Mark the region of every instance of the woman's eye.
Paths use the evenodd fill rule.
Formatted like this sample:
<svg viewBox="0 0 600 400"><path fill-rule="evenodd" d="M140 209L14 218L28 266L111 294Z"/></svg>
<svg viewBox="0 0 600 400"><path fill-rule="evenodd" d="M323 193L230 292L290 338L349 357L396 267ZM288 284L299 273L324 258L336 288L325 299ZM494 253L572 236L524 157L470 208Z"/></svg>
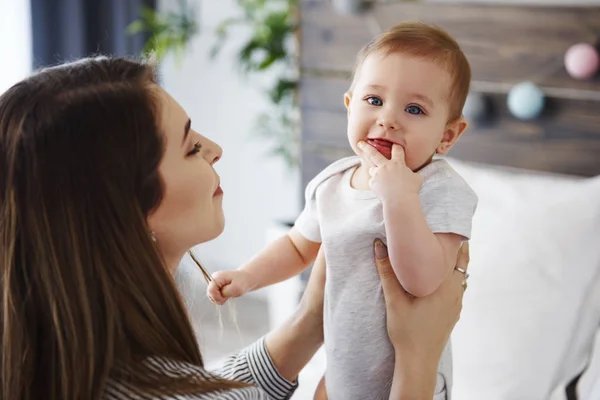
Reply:
<svg viewBox="0 0 600 400"><path fill-rule="evenodd" d="M374 106L382 106L383 104L382 100L377 97L368 97L366 100L368 103Z"/></svg>
<svg viewBox="0 0 600 400"><path fill-rule="evenodd" d="M413 115L417 115L424 114L423 110L420 107L416 106L412 105L414 106L410 106L405 109L406 112Z"/></svg>
<svg viewBox="0 0 600 400"><path fill-rule="evenodd" d="M201 146L200 142L196 142L198 143L195 143L192 149L188 154L189 155L194 155L200 152L201 148Z"/></svg>

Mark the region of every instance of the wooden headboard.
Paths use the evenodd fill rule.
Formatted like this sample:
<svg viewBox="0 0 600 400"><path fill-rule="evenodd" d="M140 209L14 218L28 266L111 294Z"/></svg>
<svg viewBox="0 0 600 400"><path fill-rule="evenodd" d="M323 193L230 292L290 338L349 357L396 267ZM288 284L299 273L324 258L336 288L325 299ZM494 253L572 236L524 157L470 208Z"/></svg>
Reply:
<svg viewBox="0 0 600 400"><path fill-rule="evenodd" d="M589 176L600 175L600 79L577 81L568 76L562 64L565 52L570 46L579 42L594 44L600 36L600 6L576 7L559 7L469 4L384 2L375 5L369 13L359 16L341 15L334 10L330 0L301 0L301 83L300 98L302 118L302 177L304 185L326 165L341 156L352 154L346 139L346 113L343 103L343 95L347 88L357 52L375 35L403 20L419 20L435 24L447 30L460 44L469 59L473 72L472 91L486 94L491 100L495 114L488 124L478 126L473 124L450 152L449 156L465 160L544 171ZM506 94L513 84L532 79L547 95L547 106L541 118L526 122L518 120L510 115L506 106Z"/></svg>

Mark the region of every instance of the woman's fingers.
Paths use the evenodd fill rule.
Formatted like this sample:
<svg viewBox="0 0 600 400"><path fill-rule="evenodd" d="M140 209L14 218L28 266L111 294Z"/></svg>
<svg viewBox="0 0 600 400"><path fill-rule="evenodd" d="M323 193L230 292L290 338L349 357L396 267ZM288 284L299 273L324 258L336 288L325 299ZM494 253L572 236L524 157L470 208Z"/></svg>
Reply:
<svg viewBox="0 0 600 400"><path fill-rule="evenodd" d="M467 288L467 279L469 276L468 272L467 272L470 259L469 248L469 242L464 242L459 251L455 267L453 273L455 277L454 280L458 280L463 289L463 293ZM461 298L462 301L462 295Z"/></svg>
<svg viewBox="0 0 600 400"><path fill-rule="evenodd" d="M405 292L398 280L392 267L388 254L387 248L381 240L377 239L374 244L375 262L380 278L386 304L388 305L396 300L398 296L404 296Z"/></svg>
<svg viewBox="0 0 600 400"><path fill-rule="evenodd" d="M464 242L459 251L458 255L457 264L456 266L463 269L463 270L467 271L469 262L470 262L469 242L467 241L468 242Z"/></svg>

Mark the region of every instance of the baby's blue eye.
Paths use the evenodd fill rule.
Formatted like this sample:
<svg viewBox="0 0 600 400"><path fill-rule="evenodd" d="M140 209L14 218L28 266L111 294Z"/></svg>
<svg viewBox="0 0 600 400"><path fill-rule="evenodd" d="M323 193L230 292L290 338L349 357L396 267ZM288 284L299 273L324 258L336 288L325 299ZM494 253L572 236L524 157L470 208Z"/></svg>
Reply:
<svg viewBox="0 0 600 400"><path fill-rule="evenodd" d="M369 97L366 99L369 104L376 106L382 106L383 104L382 100L376 97Z"/></svg>
<svg viewBox="0 0 600 400"><path fill-rule="evenodd" d="M405 111L408 113L413 115L417 115L424 114L423 110L420 107L416 106L410 106L405 109Z"/></svg>

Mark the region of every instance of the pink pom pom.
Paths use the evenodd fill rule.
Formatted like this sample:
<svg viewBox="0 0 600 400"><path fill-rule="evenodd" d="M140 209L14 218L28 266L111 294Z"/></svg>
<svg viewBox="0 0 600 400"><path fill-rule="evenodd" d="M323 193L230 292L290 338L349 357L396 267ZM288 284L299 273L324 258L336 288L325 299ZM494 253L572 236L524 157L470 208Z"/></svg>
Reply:
<svg viewBox="0 0 600 400"><path fill-rule="evenodd" d="M598 71L600 64L600 57L597 50L591 44L580 43L569 48L565 55L565 67L570 76L576 79L587 79L593 77Z"/></svg>

